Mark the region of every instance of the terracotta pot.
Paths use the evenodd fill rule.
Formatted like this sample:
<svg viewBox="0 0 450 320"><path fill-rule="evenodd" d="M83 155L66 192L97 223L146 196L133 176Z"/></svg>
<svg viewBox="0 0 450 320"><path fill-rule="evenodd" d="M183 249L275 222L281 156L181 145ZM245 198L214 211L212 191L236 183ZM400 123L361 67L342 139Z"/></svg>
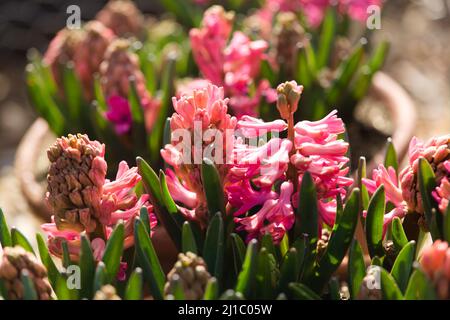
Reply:
<svg viewBox="0 0 450 320"><path fill-rule="evenodd" d="M15 166L17 176L23 193L35 213L47 221L50 219L51 214L44 201L45 189L45 174L41 171L39 181L39 165L41 170L45 172L39 159L45 158L45 148L52 143L55 138L50 131L46 122L39 117L29 129L23 138L17 150ZM392 136L393 142L398 152L399 162L406 153L409 142L414 133L417 119L417 114L412 101L408 95L398 83L386 74L378 72L373 79L371 94L385 105L391 117L395 131ZM166 263L164 269L170 268L176 256L176 250L162 227L155 235L155 243ZM384 150L380 150L366 167L369 173L377 164L382 162L384 157ZM356 236L361 243L366 253L367 248L362 227L358 226ZM347 263L347 257L339 269L338 274L345 274Z"/></svg>

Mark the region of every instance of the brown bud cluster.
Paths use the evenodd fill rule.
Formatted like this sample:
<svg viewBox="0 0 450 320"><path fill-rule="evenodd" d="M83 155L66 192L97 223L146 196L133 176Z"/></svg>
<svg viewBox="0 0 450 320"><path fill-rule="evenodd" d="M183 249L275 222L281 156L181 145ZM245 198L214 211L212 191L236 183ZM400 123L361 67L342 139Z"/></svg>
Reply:
<svg viewBox="0 0 450 320"><path fill-rule="evenodd" d="M96 225L95 217L102 197L102 189L105 181L107 166L104 156L105 146L96 141L90 141L86 135L78 134L60 138L48 149L47 154L51 164L47 178L48 184L47 200L53 210L55 217L55 221L59 229L70 229L80 231L84 230L91 232L95 229Z"/></svg>
<svg viewBox="0 0 450 320"><path fill-rule="evenodd" d="M178 254L178 260L172 269L168 274L164 290L166 296L169 296L173 294L175 289L175 283L179 281L181 282L185 297L188 300L197 300L202 299L204 294L207 283L211 276L207 270L204 260L191 252L187 252L186 254L182 253Z"/></svg>
<svg viewBox="0 0 450 320"><path fill-rule="evenodd" d="M107 5L97 14L96 19L112 30L117 35L121 37L140 36L144 27L144 18L142 14L132 1L128 0L112 0L107 3Z"/></svg>
<svg viewBox="0 0 450 320"><path fill-rule="evenodd" d="M117 295L116 290L112 285L104 285L95 293L94 300L121 300L121 298Z"/></svg>
<svg viewBox="0 0 450 320"><path fill-rule="evenodd" d="M24 287L21 278L22 275L27 274L33 284L39 300L49 300L51 297L52 290L47 278L47 271L43 265L37 260L35 256L21 247L18 246L14 247L5 247L0 255L0 278L4 283L8 295L7 299L20 300L24 298Z"/></svg>

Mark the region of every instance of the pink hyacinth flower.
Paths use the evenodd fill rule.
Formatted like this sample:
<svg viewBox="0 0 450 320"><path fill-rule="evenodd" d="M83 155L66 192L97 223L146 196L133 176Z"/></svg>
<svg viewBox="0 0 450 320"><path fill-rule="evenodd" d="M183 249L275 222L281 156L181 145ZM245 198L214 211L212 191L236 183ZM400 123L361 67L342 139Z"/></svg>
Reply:
<svg viewBox="0 0 450 320"><path fill-rule="evenodd" d="M235 218L235 222L239 224L238 230L245 230L248 234L247 241L250 241L251 239L260 237L268 233L271 235L275 243L279 243L286 233L292 226L295 219L293 209L291 203L291 198L293 191L293 185L289 182L284 182L281 186L280 191L280 195L278 199L267 200L262 207L256 214L243 218Z"/></svg>
<svg viewBox="0 0 450 320"><path fill-rule="evenodd" d="M439 275L441 274L447 277L450 282L450 250L447 242L438 240L433 243L433 245L428 247L423 251L420 263L424 271L429 275L431 279L435 279Z"/></svg>
<svg viewBox="0 0 450 320"><path fill-rule="evenodd" d="M132 119L130 107L129 103L127 99L117 95L108 98L107 103L108 107L108 111L106 111L105 115L108 120L114 124L115 131L120 135L126 134L130 131L132 124Z"/></svg>
<svg viewBox="0 0 450 320"><path fill-rule="evenodd" d="M386 232L388 226L392 221L395 217L403 218L407 213L407 205L403 198L402 191L399 185L399 180L396 172L394 168L390 167L387 170L384 165L380 164L377 169L373 169L372 179L362 179L363 184L365 185L369 193L372 194L383 184L385 191L386 203L390 202L396 207L384 215L383 234Z"/></svg>
<svg viewBox="0 0 450 320"><path fill-rule="evenodd" d="M237 124L237 130L238 128L244 137L250 138L254 138L270 132L281 132L287 130L287 123L281 119L275 120L271 122L264 122L263 120L259 119L246 115L241 117Z"/></svg>

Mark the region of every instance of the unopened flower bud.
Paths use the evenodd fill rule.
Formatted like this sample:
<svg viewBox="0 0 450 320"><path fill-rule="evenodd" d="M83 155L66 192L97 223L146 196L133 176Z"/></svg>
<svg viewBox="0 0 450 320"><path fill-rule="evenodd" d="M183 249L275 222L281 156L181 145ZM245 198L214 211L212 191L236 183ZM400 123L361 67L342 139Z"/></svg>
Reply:
<svg viewBox="0 0 450 320"><path fill-rule="evenodd" d="M33 283L37 296L39 300L50 300L52 290L47 278L47 272L44 266L37 260L35 256L21 247L17 246L15 247L5 247L0 255L0 280L2 280L5 286L7 298L15 300L20 300L24 298L24 288L21 279L21 275L27 275Z"/></svg>
<svg viewBox="0 0 450 320"><path fill-rule="evenodd" d="M297 85L296 81L290 81L280 84L277 88L277 92L278 96L277 103L277 107L279 111L282 118L285 119L289 119L289 116L297 111L299 101L303 90L303 86Z"/></svg>
<svg viewBox="0 0 450 320"><path fill-rule="evenodd" d="M144 18L142 14L132 1L128 0L112 0L97 14L96 19L112 30L117 35L121 37L126 37L135 36L140 37L143 31L144 23Z"/></svg>

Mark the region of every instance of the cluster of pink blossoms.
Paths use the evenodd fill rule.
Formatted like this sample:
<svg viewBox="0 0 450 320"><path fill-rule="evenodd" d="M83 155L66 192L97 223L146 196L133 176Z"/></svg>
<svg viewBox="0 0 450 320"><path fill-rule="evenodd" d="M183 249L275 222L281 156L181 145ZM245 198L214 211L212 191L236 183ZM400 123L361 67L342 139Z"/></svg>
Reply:
<svg viewBox="0 0 450 320"><path fill-rule="evenodd" d="M365 22L368 16L367 10L370 6L375 5L381 7L382 0L340 0L336 1L328 0L267 0L263 10L274 12L281 11L285 11L302 12L307 18L310 25L314 27L318 26L321 22L328 7L334 4L336 4L341 13L346 13L354 20Z"/></svg>
<svg viewBox="0 0 450 320"><path fill-rule="evenodd" d="M301 89L294 81L280 86L278 106L285 121L280 119L272 122L267 122L245 115L238 121L227 113L227 99L223 99L223 89L210 85L206 89L194 91L193 95L184 95L178 100L174 99L175 112L171 119L172 139L174 140L174 129L182 128L194 133L195 120L200 121L202 130L215 129L222 134L211 140L204 140L198 146L203 153L213 144L219 144L218 138L224 139L221 149L224 162L216 163L228 198L228 214L233 214L238 225L238 230L246 230L249 239L270 233L276 241L280 241L284 235L292 226L295 220L293 211L298 202L298 188L306 171L310 171L317 189L320 220L330 226L334 224L336 209L336 195L345 198L346 190L353 182L347 175L349 168L345 167L349 159L346 156L348 144L337 137L345 131L342 120L337 117L336 110L320 121L302 121L294 125L292 118L300 98ZM193 162L186 163L186 147L196 148L195 141L183 137L182 141L173 141L160 152L166 162L172 166L175 172L167 169L168 187L173 197L180 205L180 210L190 219L201 221L205 219L206 207L199 166ZM272 138L262 145L247 143L246 139L257 141L270 131ZM235 136L228 140L225 130L235 130L246 138ZM288 138L278 138L276 134L288 130ZM188 160L193 157L190 153Z"/></svg>
<svg viewBox="0 0 450 320"><path fill-rule="evenodd" d="M167 144L161 152L163 159L174 168L174 173L171 169L166 169L168 187L174 199L183 205L180 209L186 216L192 219L196 218L200 222L206 224L207 208L201 178L200 165L203 161L204 151L213 148L216 154L211 154L223 179L227 172L226 158L227 150L233 147L233 139L225 139L227 130L233 133L236 126L236 118L228 114L228 99L224 98L223 88L208 84L206 88L195 90L190 94L184 94L178 99L173 97L173 104L175 111L170 120L170 126L172 134L171 144ZM178 132L182 135L177 136Z"/></svg>
<svg viewBox="0 0 450 320"><path fill-rule="evenodd" d="M436 240L432 246L428 247L423 251L420 263L423 269L433 282L435 284L439 298L444 299L450 299L450 249L447 242Z"/></svg>
<svg viewBox="0 0 450 320"><path fill-rule="evenodd" d="M262 40L252 41L244 33L237 31L231 34L234 15L230 12L225 12L221 6L213 6L206 11L203 18L201 28L190 30L190 37L194 58L201 72L206 79L215 85L224 87L226 93L230 98L230 105L235 115L239 117L243 115L255 115L257 106L263 97L272 103L274 100L274 93L267 80L255 81L259 75L261 62L266 58L265 52L268 47L267 42ZM256 92L251 96L249 95L252 91Z"/></svg>
<svg viewBox="0 0 450 320"><path fill-rule="evenodd" d="M122 161L119 165L115 181L109 181L106 177L107 164L104 158L105 146L96 141L90 141L86 135L70 136L59 138L53 146L49 148L48 154L51 165L47 179L49 184L47 196L47 200L54 214L52 223L42 225L43 230L48 234L48 244L50 252L57 256L62 256L63 251L62 246L63 241L67 241L69 252L72 258L76 260L79 254L81 243L81 235L85 233L91 243L95 258L100 260L103 254L106 242L115 226L119 221L123 221L125 226L125 248L132 246L134 242L133 233L134 219L139 216L140 209L145 206L148 210L151 228L155 227L157 222L152 212L152 206L149 202L149 195L145 194L138 196L135 192L135 187L141 179L136 167L129 168L126 162Z"/></svg>
<svg viewBox="0 0 450 320"><path fill-rule="evenodd" d="M423 214L424 212L418 179L418 175L419 159L422 158L429 162L435 174L437 187L432 194L443 214L449 205L450 195L450 135L435 137L425 143L419 140L415 137L411 140L409 148L409 163L398 175L393 167L386 168L381 164L373 172L372 179L362 179L370 194L373 193L382 185L385 187L386 201L394 205L394 209L384 215L384 230L394 217L403 218L409 211Z"/></svg>
<svg viewBox="0 0 450 320"><path fill-rule="evenodd" d="M234 151L235 162L230 169L226 189L230 205L238 209L234 212L235 220L239 225L237 230L245 230L248 234L248 240L270 233L275 241L280 241L284 235L293 225L295 219L293 209L297 207L299 193L298 187L301 183L304 174L308 171L311 175L316 186L318 199L319 225L323 223L332 226L335 220L337 194L345 199L347 189L354 181L347 176L349 168L345 166L349 160L346 156L349 144L339 139L338 135L345 132L342 120L336 116L337 111L333 111L323 119L318 121L300 121L292 128L282 120L266 123L258 119L247 117L238 122L237 128L241 130L248 137L257 137L268 132L275 133L288 130L288 138L281 138L273 137L265 144L261 146L250 146L244 143L241 139L237 139ZM291 82L289 91L298 93L294 103L298 103L301 87L296 87L296 82ZM297 105L291 105L290 113L295 112ZM290 132L293 128L293 141L289 140ZM278 106L283 94L279 92ZM247 211L257 211L249 216ZM273 187L279 185L279 192ZM288 100L293 96L288 94Z"/></svg>

